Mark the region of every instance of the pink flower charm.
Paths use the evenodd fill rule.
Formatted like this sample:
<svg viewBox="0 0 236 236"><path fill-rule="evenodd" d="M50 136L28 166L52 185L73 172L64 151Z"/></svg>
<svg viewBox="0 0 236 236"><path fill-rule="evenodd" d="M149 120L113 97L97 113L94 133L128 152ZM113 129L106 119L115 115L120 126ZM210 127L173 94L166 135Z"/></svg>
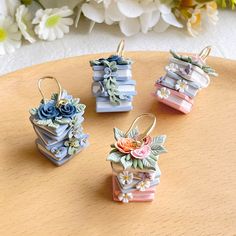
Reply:
<svg viewBox="0 0 236 236"><path fill-rule="evenodd" d="M143 159L147 158L150 154L151 150L151 147L147 145L143 145L143 146L137 149L131 151L131 155L135 158L138 159Z"/></svg>
<svg viewBox="0 0 236 236"><path fill-rule="evenodd" d="M145 140L143 140L145 145L150 145L152 142L152 138L149 136L148 136L143 139Z"/></svg>

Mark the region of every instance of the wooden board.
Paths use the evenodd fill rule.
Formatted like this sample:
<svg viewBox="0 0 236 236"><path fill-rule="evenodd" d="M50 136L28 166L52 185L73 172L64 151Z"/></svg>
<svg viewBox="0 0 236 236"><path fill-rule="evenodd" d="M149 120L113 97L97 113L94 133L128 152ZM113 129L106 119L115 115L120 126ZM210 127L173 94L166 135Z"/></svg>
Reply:
<svg viewBox="0 0 236 236"><path fill-rule="evenodd" d="M125 54L135 61L133 68L133 77L137 82L138 95L134 101L134 110L128 113L100 114L95 114L95 102L90 93L91 79L92 72L87 61L97 58L103 55L91 55L66 59L35 66L0 77L1 110L0 171L1 190L0 199L0 235L54 235L58 236L63 235L136 235L236 235L236 77L236 62L217 58L209 58L208 63L219 72L220 76L214 79L209 87L201 92L195 100L195 105L190 115L184 115L157 102L151 94L154 90L153 84L157 78L164 74L163 68L167 63L169 54L156 52L135 52ZM152 112L158 117L158 125L152 135L164 134L168 136L166 145L168 153L162 156L159 163L162 172L161 181L155 201L151 203L142 203L120 204L112 201L111 194L111 171L109 162L104 161L110 149L109 145L113 142L112 128L116 126L123 130L127 129L134 118L138 115L146 112ZM33 129L28 119L28 109L37 106L41 98L37 88L37 79L45 75L52 75L58 78L65 89L69 91L72 95L80 97L82 102L87 105L84 125L85 131L90 134L90 146L67 164L61 167L55 167L37 151L34 144L35 136ZM50 93L51 85L46 92Z"/></svg>

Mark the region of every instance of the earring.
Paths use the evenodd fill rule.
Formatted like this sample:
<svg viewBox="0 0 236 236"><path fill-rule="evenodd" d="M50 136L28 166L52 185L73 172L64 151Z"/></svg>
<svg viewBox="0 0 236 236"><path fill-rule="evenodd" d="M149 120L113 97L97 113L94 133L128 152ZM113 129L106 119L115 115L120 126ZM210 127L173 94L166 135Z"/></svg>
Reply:
<svg viewBox="0 0 236 236"><path fill-rule="evenodd" d="M157 163L160 154L167 152L163 146L163 145L167 136L163 135L151 138L150 134L156 125L156 118L153 114L145 113L136 118L126 133L123 132L117 128L114 128L114 135L116 142L111 145L112 149L106 159L111 162L112 172L113 194L113 200L127 203L131 201L140 202L152 201L154 199L156 186L159 184L160 176L160 170ZM150 125L145 132L141 133L138 128L137 123L143 121L148 118L150 123Z"/></svg>
<svg viewBox="0 0 236 236"><path fill-rule="evenodd" d="M90 61L90 64L93 70L93 74L92 93L96 98L96 112L124 112L129 111L133 109L132 102L133 98L136 94L135 88L136 82L132 79L132 75L131 66L132 62L130 59L124 58L124 40L122 40L118 46L116 54L111 56L107 58L102 58L95 60Z"/></svg>
<svg viewBox="0 0 236 236"><path fill-rule="evenodd" d="M198 55L192 56L187 56L179 55L173 51L169 51L172 55L169 65L165 67L166 75L162 77L157 81L155 85L157 89L156 94L158 100L163 103L171 107L184 113L189 113L191 110L194 102L193 99L202 88L206 88L210 83L209 75L217 76L216 72L205 63L206 59L210 53L212 47L208 46L201 51Z"/></svg>
<svg viewBox="0 0 236 236"><path fill-rule="evenodd" d="M46 77L40 78L38 82L38 88L42 98L38 108L32 108L30 111L30 120L38 137L35 142L38 149L41 153L56 165L59 166L65 163L77 154L88 145L87 139L88 135L83 133L82 123L84 119L83 116L86 106L80 103L78 98L74 98L68 94L66 90L62 90L60 83L56 78L47 75ZM41 88L41 82L47 79L54 80L58 88L58 93L53 93L50 99L45 99L44 94Z"/></svg>

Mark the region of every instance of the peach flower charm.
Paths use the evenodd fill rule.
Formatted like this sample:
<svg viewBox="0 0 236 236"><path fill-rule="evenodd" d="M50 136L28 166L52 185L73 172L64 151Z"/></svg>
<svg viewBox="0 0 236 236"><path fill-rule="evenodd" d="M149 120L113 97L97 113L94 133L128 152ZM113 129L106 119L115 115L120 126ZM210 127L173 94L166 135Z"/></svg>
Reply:
<svg viewBox="0 0 236 236"><path fill-rule="evenodd" d="M130 153L131 151L136 149L137 147L137 143L134 139L130 138L122 138L118 140L115 144L115 146L120 152L125 153Z"/></svg>
<svg viewBox="0 0 236 236"><path fill-rule="evenodd" d="M143 146L137 149L131 151L131 154L134 158L139 159L144 159L148 157L150 155L151 151L151 147L147 145L143 145Z"/></svg>

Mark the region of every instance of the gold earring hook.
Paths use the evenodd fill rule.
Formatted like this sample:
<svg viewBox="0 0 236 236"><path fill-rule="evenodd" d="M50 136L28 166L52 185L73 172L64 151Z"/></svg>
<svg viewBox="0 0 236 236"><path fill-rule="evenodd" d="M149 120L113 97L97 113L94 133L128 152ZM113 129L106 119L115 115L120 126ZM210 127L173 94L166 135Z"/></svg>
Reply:
<svg viewBox="0 0 236 236"><path fill-rule="evenodd" d="M209 46L205 47L199 54L199 56L204 62L206 59L209 55L211 51L212 46L211 48L211 46Z"/></svg>
<svg viewBox="0 0 236 236"><path fill-rule="evenodd" d="M136 125L139 120L145 117L148 117L152 119L152 122L150 126L142 133L138 136L138 140L136 140L142 144L145 137L146 137L152 132L155 127L156 123L156 119L155 115L154 115L150 113L145 113L140 115L132 122L132 123L130 127L126 133L125 136L127 137L129 133Z"/></svg>
<svg viewBox="0 0 236 236"><path fill-rule="evenodd" d="M58 90L57 104L59 104L61 100L62 89L60 84L58 80L54 77L50 76L46 76L41 78L38 80L38 88L41 95L42 95L43 100L44 104L46 100L43 92L41 88L41 83L42 81L47 79L51 79L55 81L58 87L59 92Z"/></svg>
<svg viewBox="0 0 236 236"><path fill-rule="evenodd" d="M125 41L126 40L122 39L119 44L117 48L117 55L123 57L124 51Z"/></svg>

